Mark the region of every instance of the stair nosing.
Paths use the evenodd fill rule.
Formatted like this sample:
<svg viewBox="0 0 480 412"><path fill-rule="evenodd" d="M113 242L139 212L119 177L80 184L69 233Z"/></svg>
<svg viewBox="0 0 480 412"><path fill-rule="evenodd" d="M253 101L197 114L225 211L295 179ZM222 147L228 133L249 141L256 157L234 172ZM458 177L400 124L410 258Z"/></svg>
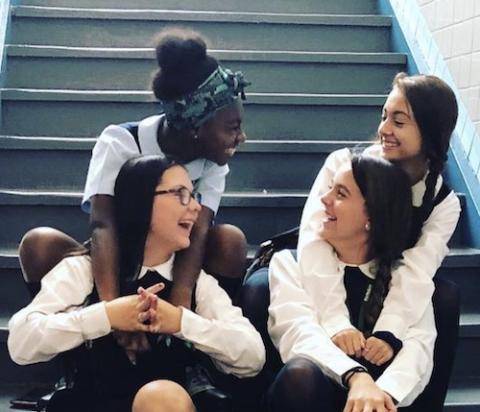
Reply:
<svg viewBox="0 0 480 412"><path fill-rule="evenodd" d="M340 52L273 51L265 50L217 50L211 49L210 53L221 61L243 61L283 63L325 63L348 64L359 64L372 65L376 64L391 65L405 64L407 57L402 53L396 53ZM28 45L6 44L7 54L11 57L36 57L47 58L52 57L66 58L117 59L154 60L154 48L110 48Z"/></svg>
<svg viewBox="0 0 480 412"><path fill-rule="evenodd" d="M242 153L327 153L345 147L356 147L370 145L372 141L342 140L322 141L308 140L304 141L300 140L248 140L237 148L237 152ZM43 151L47 150L65 151L92 150L96 141L96 137L75 138L65 137L39 137L17 136L4 136L0 135L0 148L3 150L18 150Z"/></svg>
<svg viewBox="0 0 480 412"><path fill-rule="evenodd" d="M12 16L18 17L49 18L112 20L151 21L182 21L191 22L195 21L210 22L218 22L262 24L280 24L346 26L390 28L392 17L372 14L362 15L356 15L292 13L232 12L225 11L221 12L203 11L174 10L143 9L139 10L131 9L106 9L30 6L18 6L12 6Z"/></svg>

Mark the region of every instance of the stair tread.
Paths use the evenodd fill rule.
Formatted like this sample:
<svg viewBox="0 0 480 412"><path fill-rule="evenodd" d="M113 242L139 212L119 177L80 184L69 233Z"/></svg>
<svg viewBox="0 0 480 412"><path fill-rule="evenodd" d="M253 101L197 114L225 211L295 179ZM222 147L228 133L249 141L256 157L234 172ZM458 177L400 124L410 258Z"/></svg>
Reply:
<svg viewBox="0 0 480 412"><path fill-rule="evenodd" d="M290 153L295 152L310 153L314 152L323 153L328 153L335 150L346 147L355 147L359 145L368 145L372 141L348 140L334 140L326 141L304 140L250 140L250 139L239 146L238 152L273 152ZM15 150L91 150L96 142L96 138L78 137L41 137L19 136L0 136L0 146L2 149Z"/></svg>
<svg viewBox="0 0 480 412"><path fill-rule="evenodd" d="M354 63L377 64L406 64L406 55L402 53L372 52L323 52L289 51L251 50L209 50L210 53L222 61L236 60L249 61L311 63ZM118 48L86 47L59 46L43 45L20 45L6 44L8 56L21 57L67 57L76 58L81 57L85 58L154 59L154 48Z"/></svg>
<svg viewBox="0 0 480 412"><path fill-rule="evenodd" d="M480 378L471 378L469 379L455 380L450 384L446 399L446 405L449 406L474 405L480 406Z"/></svg>
<svg viewBox="0 0 480 412"><path fill-rule="evenodd" d="M349 25L391 27L391 16L369 15L344 15L309 13L282 13L248 12L207 11L141 9L114 9L86 8L30 6L13 6L11 15L19 17L76 18L93 19L126 20L137 20L150 21L154 20L185 21L191 22L196 21L249 23L284 24Z"/></svg>

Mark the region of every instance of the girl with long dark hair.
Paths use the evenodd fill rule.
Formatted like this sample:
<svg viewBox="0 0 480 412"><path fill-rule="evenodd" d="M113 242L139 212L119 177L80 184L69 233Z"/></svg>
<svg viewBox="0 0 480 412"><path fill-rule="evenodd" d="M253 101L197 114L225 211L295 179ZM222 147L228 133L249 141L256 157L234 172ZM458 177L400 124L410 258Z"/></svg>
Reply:
<svg viewBox="0 0 480 412"><path fill-rule="evenodd" d="M432 306L430 302L417 321L407 327L405 337L398 347L395 335L386 330L382 335L371 335L370 345L362 348L350 357L333 342L322 326L328 303L320 298L330 291L318 290L318 277L324 276L323 283L330 284L332 290L339 284L344 292L341 304L346 304L349 321L361 333L369 337L382 311L383 303L390 289L389 279L392 271L403 266L402 253L408 243L412 201L409 177L400 168L381 158L362 155L352 159L350 165L346 163L335 172L330 189L320 197L325 210L319 235L335 250L340 276L314 274L287 250L273 255L269 270L270 302L269 333L285 364L275 378L268 395L268 405L270 411L386 412L396 411L395 402L407 406L422 392L429 380L433 365L433 352L436 333ZM383 351L382 341L387 341L396 350L391 354Z"/></svg>
<svg viewBox="0 0 480 412"><path fill-rule="evenodd" d="M192 356L213 370L239 377L253 376L262 368L265 354L261 338L214 278L202 271L195 285L191 303L196 312L168 303L172 287L172 271L175 254L190 246L190 233L200 213L200 196L194 189L186 169L159 156L143 156L129 160L121 169L116 180L114 192L115 222L118 230L120 265L120 289L123 296L107 302L100 299L94 281L91 255L87 250L65 258L42 279L41 289L31 303L13 316L9 323L8 349L13 360L20 364L46 361L67 350L74 361L72 387L56 393L49 405L49 411L142 411L194 411L191 397L184 389ZM113 337L111 331L146 331L147 347L134 358L128 356ZM190 344L199 351L191 351ZM165 286L160 291L159 282Z"/></svg>

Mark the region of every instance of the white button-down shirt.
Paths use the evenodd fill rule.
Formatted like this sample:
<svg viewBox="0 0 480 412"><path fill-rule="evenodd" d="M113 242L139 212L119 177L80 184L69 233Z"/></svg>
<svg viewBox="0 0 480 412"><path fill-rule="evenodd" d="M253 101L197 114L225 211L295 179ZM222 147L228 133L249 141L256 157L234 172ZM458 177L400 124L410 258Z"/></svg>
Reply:
<svg viewBox="0 0 480 412"><path fill-rule="evenodd" d="M25 364L50 360L59 353L77 347L87 340L92 340L109 334L112 330L103 301L89 306L87 300L94 287L90 258L86 256L76 256L64 259L42 279L41 290L30 304L14 315L9 322L8 346L11 357L16 363ZM265 351L261 337L238 307L234 306L226 293L214 278L202 271L199 276L196 289L196 312L183 308L180 332L176 336L192 343L199 350L210 356L219 370L240 377L255 376L262 368L265 361ZM152 268L143 267L140 276L144 275L147 270L154 270L170 281L173 262L173 256L168 262Z"/></svg>

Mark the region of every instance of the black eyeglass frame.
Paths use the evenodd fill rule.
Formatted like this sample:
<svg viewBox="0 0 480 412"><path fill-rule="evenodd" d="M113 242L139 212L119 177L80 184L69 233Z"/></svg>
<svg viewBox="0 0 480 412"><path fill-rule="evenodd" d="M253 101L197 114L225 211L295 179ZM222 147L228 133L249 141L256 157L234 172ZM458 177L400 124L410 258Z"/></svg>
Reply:
<svg viewBox="0 0 480 412"><path fill-rule="evenodd" d="M171 194L175 195L183 206L188 206L192 199L196 200L200 205L202 197L201 193L195 191L191 191L187 188L183 186L179 187L165 190L159 190L154 192L154 196L167 194Z"/></svg>

